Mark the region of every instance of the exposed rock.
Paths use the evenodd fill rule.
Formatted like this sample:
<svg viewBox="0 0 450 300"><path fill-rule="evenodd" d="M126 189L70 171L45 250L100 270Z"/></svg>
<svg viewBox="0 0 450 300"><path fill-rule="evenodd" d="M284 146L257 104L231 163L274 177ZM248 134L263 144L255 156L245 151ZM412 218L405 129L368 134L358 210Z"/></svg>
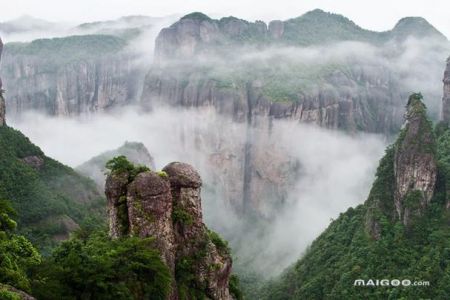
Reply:
<svg viewBox="0 0 450 300"><path fill-rule="evenodd" d="M41 169L41 168L44 164L44 160L42 157L33 155L35 156L29 156L22 159L22 162L37 170Z"/></svg>
<svg viewBox="0 0 450 300"><path fill-rule="evenodd" d="M129 234L128 208L127 201L127 189L129 182L129 175L126 171L122 173L112 173L107 177L105 187L105 192L108 202L109 229L109 233L111 237L115 238Z"/></svg>
<svg viewBox="0 0 450 300"><path fill-rule="evenodd" d="M7 291L11 293L12 294L11 298L6 298L9 299L28 300L36 300L36 299L28 294L9 285L4 284L0 283L0 292L3 291Z"/></svg>
<svg viewBox="0 0 450 300"><path fill-rule="evenodd" d="M444 83L443 93L442 108L442 119L445 123L450 124L450 57L447 61L447 66L444 75L443 83Z"/></svg>
<svg viewBox="0 0 450 300"><path fill-rule="evenodd" d="M3 97L3 93L4 93L2 86L2 80L0 76L0 126L2 126L6 124L5 121L5 115L6 111L5 106L5 101ZM3 44L1 38L0 39L0 63L3 50Z"/></svg>
<svg viewBox="0 0 450 300"><path fill-rule="evenodd" d="M6 44L2 64L2 75L4 83L8 90L8 96L6 104L10 118L31 110L51 115L72 116L83 114L90 114L133 103L137 99L144 75L143 68L133 62L133 58L121 52L120 47L107 48L123 41L111 37L99 35L100 36L79 36L56 39L35 40L31 43L18 45Z"/></svg>
<svg viewBox="0 0 450 300"><path fill-rule="evenodd" d="M144 144L136 142L125 142L122 146L114 150L108 151L94 157L77 167L76 170L83 175L93 179L96 183L100 192L103 192L105 188L106 170L105 166L108 161L113 158L122 155L127 157L129 161L137 165L142 165L150 167L152 170L155 167L153 158Z"/></svg>
<svg viewBox="0 0 450 300"><path fill-rule="evenodd" d="M407 226L410 222L411 218L417 215L422 215L425 209L431 200L435 189L437 174L437 166L435 157L436 153L434 136L431 122L427 119L425 106L421 101L421 94L413 94L408 101L406 116L406 122L395 147L394 171L395 177L395 208L399 219Z"/></svg>
<svg viewBox="0 0 450 300"><path fill-rule="evenodd" d="M278 20L273 20L275 21L271 21L269 24L268 30L271 38L275 39L279 39L283 36L284 30L284 24L282 21Z"/></svg>
<svg viewBox="0 0 450 300"><path fill-rule="evenodd" d="M122 236L154 237L156 246L160 251L163 259L171 271L174 281L174 289L169 299L178 299L178 291L189 289L191 284L195 284L208 299L232 299L228 287L232 261L227 249L217 242L203 223L200 192L202 183L199 174L192 166L182 163L175 162L168 165L160 172L144 171L132 178L128 172L117 173L114 169L107 179L106 186L111 231L110 235L115 238ZM195 277L188 279L182 277L183 272L188 272Z"/></svg>

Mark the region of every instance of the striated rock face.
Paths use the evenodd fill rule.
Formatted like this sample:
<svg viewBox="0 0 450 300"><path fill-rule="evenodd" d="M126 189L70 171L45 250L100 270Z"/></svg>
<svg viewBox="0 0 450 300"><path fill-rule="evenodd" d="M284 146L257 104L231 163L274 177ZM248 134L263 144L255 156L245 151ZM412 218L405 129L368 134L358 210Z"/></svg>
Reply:
<svg viewBox="0 0 450 300"><path fill-rule="evenodd" d="M411 90L401 82L404 77L396 67L392 69L379 63L373 64L370 57L350 58L345 62L338 54L336 60L322 66L318 63L307 65L308 58L302 59L285 51L287 47L300 47L352 41L362 42L392 53L409 37L435 39L440 46L447 45L446 38L423 19L402 20L392 31L381 33L364 30L345 17L316 10L299 17L285 21L271 21L268 26L260 21L253 23L231 17L217 20L200 13L195 13L185 16L171 26L162 30L156 39L155 48L155 64L146 77L141 100L143 106L149 108L164 105L191 107L211 106L221 113L232 116L234 120L243 121L255 114L269 118L289 119L306 123L311 123L328 128L393 134L402 126L402 101ZM387 66L395 66L395 58L384 58L380 56L376 59L393 59ZM396 43L397 47L391 50L382 48ZM281 51L278 58L276 52Z"/></svg>
<svg viewBox="0 0 450 300"><path fill-rule="evenodd" d="M447 66L444 75L443 83L444 83L443 95L442 108L442 119L445 123L450 124L450 57L447 61Z"/></svg>
<svg viewBox="0 0 450 300"><path fill-rule="evenodd" d="M189 294L188 290L193 286L197 286L201 293L209 299L232 299L228 287L232 261L225 244L218 243L216 235L211 233L203 223L200 192L202 183L200 176L192 166L182 163L176 162L168 165L160 172L144 171L134 177L127 171L118 173L114 171L108 176L105 189L108 200L108 205L110 224L110 235L115 238L123 236L155 237L155 244L172 273L174 280L174 289L170 298L177 299L183 294L182 298Z"/></svg>
<svg viewBox="0 0 450 300"><path fill-rule="evenodd" d="M27 44L7 44L5 48L1 74L5 85L9 92L7 102L8 112L13 117L29 110L33 110L52 115L69 116L93 113L108 109L114 106L118 107L132 103L137 99L144 74L133 61L132 57L122 52L124 42L117 38L99 35L97 36L78 36L54 39L37 40Z"/></svg>
<svg viewBox="0 0 450 300"><path fill-rule="evenodd" d="M340 91L333 91L325 87L303 94L299 94L291 101L275 101L263 92L264 81L257 78L244 85L233 84L225 85L222 81L211 78L202 78L201 73L194 70L184 78L166 68L160 68L155 67L147 75L142 96L142 105L148 108L164 105L188 107L211 107L221 114L231 116L233 120L241 122L248 121L251 115L256 115L267 118L284 119L297 121L332 129L342 129L352 131L361 130L388 134L393 132L401 126L401 109L397 102L401 95L400 90L389 90L394 84L384 69L378 75L372 77L360 70L350 76L337 72L327 78L330 84L335 84L340 87ZM366 81L365 86L360 86L355 82L362 79Z"/></svg>
<svg viewBox="0 0 450 300"><path fill-rule="evenodd" d="M437 175L437 166L435 157L436 153L436 146L431 122L427 119L425 106L421 101L421 95L415 94L409 98L406 115L406 122L395 147L394 167L395 181L395 192L394 196L395 206L398 218L406 225L410 223L410 219L415 215L421 215L429 203L434 193Z"/></svg>
<svg viewBox="0 0 450 300"><path fill-rule="evenodd" d="M398 221L409 227L417 217L423 216L436 190L438 169L437 162L437 149L432 123L428 120L425 106L422 101L422 94L412 94L409 99L405 116L406 120L397 140L392 147L388 148L385 155L380 162L376 175L376 179L366 202L367 210L365 221L366 231L376 240L381 239L384 220L382 216L394 223Z"/></svg>
<svg viewBox="0 0 450 300"><path fill-rule="evenodd" d="M0 126L2 126L6 124L5 119L5 101L3 97L2 80L0 76ZM0 39L0 63L3 50L3 44L1 38Z"/></svg>

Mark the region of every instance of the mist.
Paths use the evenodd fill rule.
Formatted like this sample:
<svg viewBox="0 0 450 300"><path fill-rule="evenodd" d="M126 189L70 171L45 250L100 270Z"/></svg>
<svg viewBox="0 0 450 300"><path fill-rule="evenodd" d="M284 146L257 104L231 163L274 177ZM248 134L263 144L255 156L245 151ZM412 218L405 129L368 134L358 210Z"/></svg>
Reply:
<svg viewBox="0 0 450 300"><path fill-rule="evenodd" d="M179 161L190 163L200 171L203 181L203 199L204 219L208 226L217 231L230 241L238 266L248 266L268 277L275 275L299 258L310 242L341 212L364 201L371 185L376 167L385 147L385 141L381 136L366 134L351 135L290 121L274 121L268 133L267 128L255 128L265 137L252 146L261 149L268 149L277 156L298 162L300 170L298 177L284 204L278 206L278 212L270 218L248 218L237 212L221 192L233 183L216 181L224 171L211 163L211 157L218 152L225 152L229 149L243 149L245 124L232 121L228 118L217 114L212 109L196 110L186 110L162 108L143 114L132 108L118 112L77 118L50 117L30 112L17 120L9 120L9 124L23 132L48 155L70 166L75 167L101 152L117 148L126 141L143 142L155 160L156 169L160 169L170 162Z"/></svg>
<svg viewBox="0 0 450 300"><path fill-rule="evenodd" d="M320 91L325 91L337 98L357 98L364 94L375 97L384 98L390 97L394 99L395 110L402 112L407 98L412 92L421 92L432 118L437 120L440 114L442 94L442 80L447 58L450 52L450 42L440 38L417 38L411 36L402 41L394 40L385 43L375 44L363 42L347 41L324 45L317 45L304 47L290 46L273 46L261 49L247 46L222 47L213 51L209 49L188 60L179 60L175 57L161 60L159 67L163 70L171 72L173 76L188 80L200 78L235 82L237 86L241 81L261 81L264 89L278 88L281 86L288 89L292 94L318 95Z"/></svg>

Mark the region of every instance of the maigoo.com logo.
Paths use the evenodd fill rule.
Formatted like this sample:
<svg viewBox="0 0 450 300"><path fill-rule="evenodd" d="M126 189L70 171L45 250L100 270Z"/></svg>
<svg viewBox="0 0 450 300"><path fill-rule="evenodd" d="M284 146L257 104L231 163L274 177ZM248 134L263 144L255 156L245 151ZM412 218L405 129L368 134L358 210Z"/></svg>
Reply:
<svg viewBox="0 0 450 300"><path fill-rule="evenodd" d="M428 286L430 285L429 281L414 281L407 279L399 280L401 279L380 279L382 280L376 279L370 279L366 280L362 279L358 279L354 281L354 286L374 287L383 286L387 287L390 286L397 287L401 286L405 287L412 286Z"/></svg>

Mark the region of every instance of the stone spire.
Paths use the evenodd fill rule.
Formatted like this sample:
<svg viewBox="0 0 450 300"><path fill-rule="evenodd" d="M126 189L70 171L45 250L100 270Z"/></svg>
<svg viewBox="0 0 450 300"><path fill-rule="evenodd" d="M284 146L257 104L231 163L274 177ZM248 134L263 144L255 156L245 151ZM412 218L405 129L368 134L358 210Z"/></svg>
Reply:
<svg viewBox="0 0 450 300"><path fill-rule="evenodd" d="M437 174L437 165L435 156L436 146L431 122L427 119L426 108L422 101L422 94L414 94L409 97L406 115L406 121L395 146L394 168L395 180L395 193L394 195L395 207L398 218L406 225L410 223L410 219L415 215L421 215L431 200L435 189Z"/></svg>
<svg viewBox="0 0 450 300"><path fill-rule="evenodd" d="M127 169L122 171L113 171L107 177L105 191L108 201L108 209L110 225L110 234L113 239L124 236L151 237L155 238L155 246L160 252L162 258L171 271L173 279L173 289L169 299L174 300L179 299L178 292L186 289L190 285L201 287L203 295L208 299L232 300L228 287L232 264L232 260L226 243L221 240L218 235L208 230L202 219L201 198L201 187L202 183L199 173L191 166L184 163L175 162L168 165L160 173L144 169L140 171ZM178 278L185 273L190 274L188 279Z"/></svg>
<svg viewBox="0 0 450 300"><path fill-rule="evenodd" d="M443 83L444 83L443 93L442 108L442 121L443 121L448 124L450 123L450 57L447 61L447 66L444 75Z"/></svg>
<svg viewBox="0 0 450 300"><path fill-rule="evenodd" d="M2 81L0 77L0 126L2 126L6 125L5 118L5 110L6 112L5 106L5 102L3 96L3 94ZM0 63L1 61L1 57L3 48L3 44L1 38L0 39Z"/></svg>

